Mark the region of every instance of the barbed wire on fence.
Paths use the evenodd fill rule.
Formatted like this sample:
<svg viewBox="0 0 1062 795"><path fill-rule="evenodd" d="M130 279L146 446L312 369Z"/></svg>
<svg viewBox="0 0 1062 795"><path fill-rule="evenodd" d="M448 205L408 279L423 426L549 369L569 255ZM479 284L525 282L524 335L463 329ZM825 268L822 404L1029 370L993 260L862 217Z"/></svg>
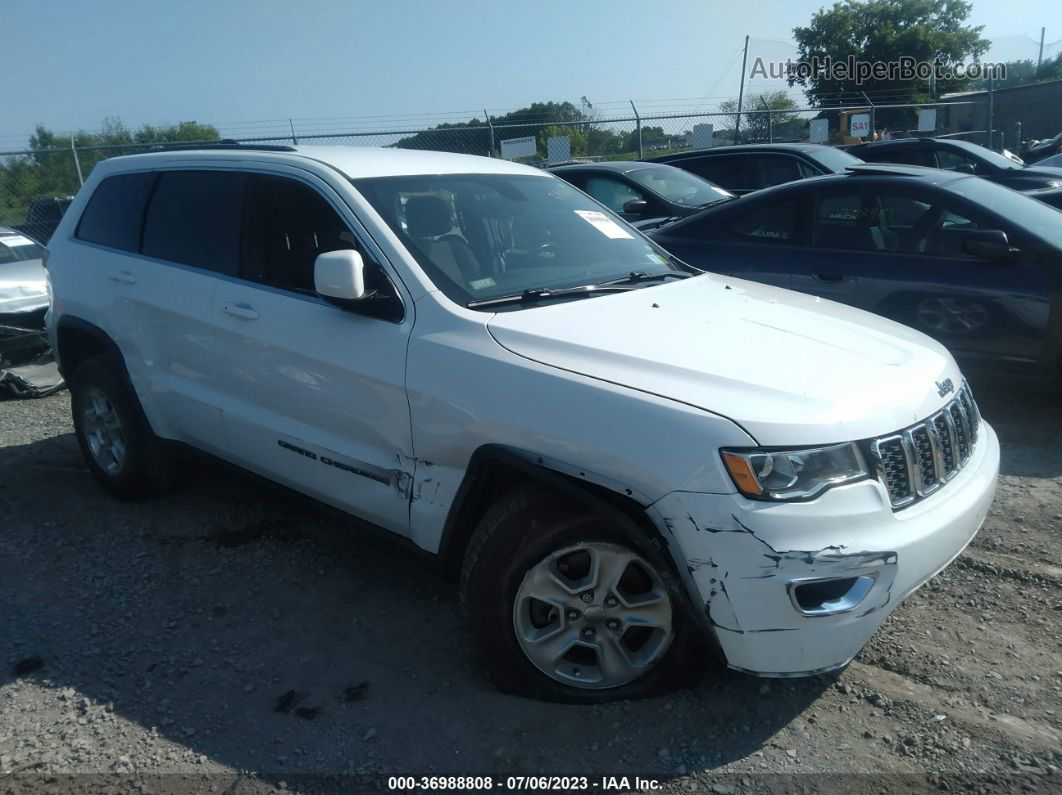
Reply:
<svg viewBox="0 0 1062 795"><path fill-rule="evenodd" d="M815 107L756 108L754 99L739 113L730 110L695 112L672 108L667 113L646 102L640 107L629 100L630 113L605 116L598 109L582 119L531 118L517 123L499 123L488 111L462 120L463 126L439 126L437 118L430 125L424 116L321 117L313 127L289 120L268 120L246 123L245 134L228 137L233 143L254 144L351 145L433 150L500 157L502 140L532 137L538 154L523 161L544 164L550 138L567 139L563 151L572 159L605 160L640 159L687 149L730 144L811 140L811 120L825 118L829 131L827 142L842 142L839 137L842 114L868 111L867 98L840 97L838 103ZM57 197L73 196L98 162L111 157L152 151L176 145L189 146L218 143L214 140L127 141L86 144L71 136L63 147L33 147L0 151L0 225L35 233L28 225L37 207L55 208ZM914 120L919 109L953 107L971 102L908 104L885 102L871 102L875 113L897 112ZM421 124L383 125L382 120L419 120ZM341 128L341 122L359 120L358 128ZM939 125L939 133L959 133L944 123ZM92 140L84 133L80 140Z"/></svg>

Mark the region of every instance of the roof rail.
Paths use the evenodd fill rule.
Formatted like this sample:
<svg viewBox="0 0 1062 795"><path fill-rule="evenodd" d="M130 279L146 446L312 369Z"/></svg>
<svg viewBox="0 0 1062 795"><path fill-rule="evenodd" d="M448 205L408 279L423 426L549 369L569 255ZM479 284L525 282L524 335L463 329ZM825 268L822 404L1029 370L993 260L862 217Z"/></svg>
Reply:
<svg viewBox="0 0 1062 795"><path fill-rule="evenodd" d="M279 145L252 143L242 143L232 139L224 139L219 141L164 144L149 147L149 151L200 150L241 150L287 152L297 151L295 147L290 145Z"/></svg>

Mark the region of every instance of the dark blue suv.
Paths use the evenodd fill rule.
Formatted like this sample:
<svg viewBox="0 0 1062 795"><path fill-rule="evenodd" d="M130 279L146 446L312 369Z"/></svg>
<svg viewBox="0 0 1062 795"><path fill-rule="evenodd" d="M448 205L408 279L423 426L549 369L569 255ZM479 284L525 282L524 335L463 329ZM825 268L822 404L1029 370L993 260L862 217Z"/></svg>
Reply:
<svg viewBox="0 0 1062 795"><path fill-rule="evenodd" d="M973 176L910 166L864 164L842 174L812 178L764 190L701 212L649 234L678 258L699 268L790 288L866 309L913 327L937 338L959 356L1059 365L1062 334L1062 212L1019 193ZM765 355L785 356L785 351L764 351Z"/></svg>

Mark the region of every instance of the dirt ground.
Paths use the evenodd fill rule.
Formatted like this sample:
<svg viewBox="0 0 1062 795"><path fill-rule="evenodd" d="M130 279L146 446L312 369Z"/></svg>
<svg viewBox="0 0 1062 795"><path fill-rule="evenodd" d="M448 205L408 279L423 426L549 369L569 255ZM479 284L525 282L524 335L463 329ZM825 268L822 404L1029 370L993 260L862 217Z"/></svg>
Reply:
<svg viewBox="0 0 1062 795"><path fill-rule="evenodd" d="M189 484L157 501L128 505L109 498L92 480L76 451L66 392L42 400L0 402L0 791L55 790L266 792L388 790L388 776L495 776L493 789L505 789L506 776L551 775L588 776L588 791L606 791L613 775L619 788L721 793L839 791L1062 791L1062 398L1032 381L997 377L972 380L984 415L997 429L1003 445L1001 488L985 526L964 555L903 605L853 664L840 674L803 680L759 680L729 672L710 676L696 689L653 700L596 707L559 706L500 695L471 667L453 586L421 558L245 476L205 462Z"/></svg>

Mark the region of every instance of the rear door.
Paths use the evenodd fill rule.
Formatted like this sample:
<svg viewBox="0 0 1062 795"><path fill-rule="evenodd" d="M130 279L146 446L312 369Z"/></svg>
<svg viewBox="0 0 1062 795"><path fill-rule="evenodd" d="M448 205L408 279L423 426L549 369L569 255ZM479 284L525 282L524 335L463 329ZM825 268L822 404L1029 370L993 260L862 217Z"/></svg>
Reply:
<svg viewBox="0 0 1062 795"><path fill-rule="evenodd" d="M68 294L85 296L96 305L84 315L100 325L121 348L130 377L155 431L162 436L183 441L220 456L227 455L220 417L211 321L212 300L218 274L236 271L243 177L233 172L168 170L115 175L104 180L93 193L74 235L80 239L78 271L91 282ZM66 306L66 312L77 317L80 307Z"/></svg>
<svg viewBox="0 0 1062 795"><path fill-rule="evenodd" d="M413 466L409 408L404 387L407 342L413 321L411 301L404 301L383 265L383 257L338 195L327 184L301 170L249 173L239 276L219 284L213 308L218 364L227 391L223 403L225 432L234 459L244 467L396 532L408 534L408 485ZM367 289L378 291L377 316L354 313L326 302L314 292L313 264L319 253L346 248L358 249L365 260Z"/></svg>

